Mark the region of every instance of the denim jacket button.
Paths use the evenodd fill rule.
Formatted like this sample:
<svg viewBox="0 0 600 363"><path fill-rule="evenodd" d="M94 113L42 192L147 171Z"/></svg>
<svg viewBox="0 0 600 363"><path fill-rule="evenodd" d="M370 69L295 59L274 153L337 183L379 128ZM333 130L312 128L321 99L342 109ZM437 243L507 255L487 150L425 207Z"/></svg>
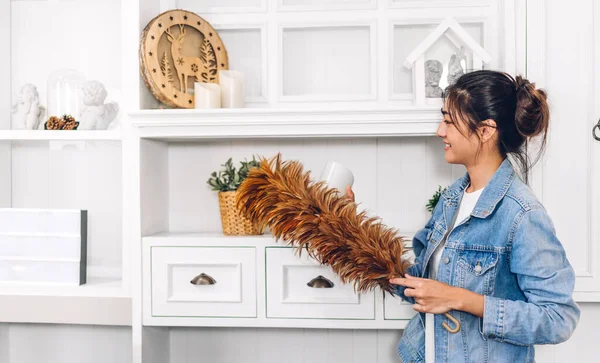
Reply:
<svg viewBox="0 0 600 363"><path fill-rule="evenodd" d="M479 264L478 264L474 267L474 271L478 273L481 272L482 268L483 267Z"/></svg>
<svg viewBox="0 0 600 363"><path fill-rule="evenodd" d="M444 261L445 264L448 264L450 261L451 260L447 257L445 257L443 261Z"/></svg>

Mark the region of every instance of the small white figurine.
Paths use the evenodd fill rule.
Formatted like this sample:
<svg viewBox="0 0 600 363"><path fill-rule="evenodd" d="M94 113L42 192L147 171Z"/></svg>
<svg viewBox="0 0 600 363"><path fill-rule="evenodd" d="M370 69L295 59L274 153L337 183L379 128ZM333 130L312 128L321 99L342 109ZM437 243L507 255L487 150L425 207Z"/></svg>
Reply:
<svg viewBox="0 0 600 363"><path fill-rule="evenodd" d="M115 118L119 110L118 104L114 102L104 103L107 96L107 92L103 84L98 81L92 80L84 83L81 88L83 107L79 119L80 124L78 128L80 130L106 130Z"/></svg>
<svg viewBox="0 0 600 363"><path fill-rule="evenodd" d="M452 55L448 65L448 74L447 78L448 82L448 86L452 85L465 73L466 61L465 49L462 45L458 53Z"/></svg>
<svg viewBox="0 0 600 363"><path fill-rule="evenodd" d="M13 113L12 122L12 129L27 129L31 130L38 129L45 114L45 107L41 106L39 100L39 95L35 85L28 83L23 85L20 91L18 98L11 111Z"/></svg>

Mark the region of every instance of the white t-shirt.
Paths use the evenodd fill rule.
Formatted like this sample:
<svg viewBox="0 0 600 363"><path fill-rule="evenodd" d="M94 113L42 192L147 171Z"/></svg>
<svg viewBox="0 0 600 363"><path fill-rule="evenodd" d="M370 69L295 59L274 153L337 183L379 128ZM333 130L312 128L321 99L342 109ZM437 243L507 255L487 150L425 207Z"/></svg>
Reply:
<svg viewBox="0 0 600 363"><path fill-rule="evenodd" d="M454 225L450 228L452 229L463 221L470 215L476 204L484 188L475 191L470 193L464 192L457 214ZM444 248L445 240L440 242L441 245L436 249L432 255L430 264L429 269L429 279L436 279L437 277L438 268Z"/></svg>
<svg viewBox="0 0 600 363"><path fill-rule="evenodd" d="M472 212L484 188L481 189L467 194L466 189L465 190L457 214L455 221L449 230L453 229L457 225L466 219ZM435 361L434 336L434 314L426 313L426 361L427 363ZM429 279L437 279L438 268L446 241L444 237L444 239L432 255L429 270Z"/></svg>

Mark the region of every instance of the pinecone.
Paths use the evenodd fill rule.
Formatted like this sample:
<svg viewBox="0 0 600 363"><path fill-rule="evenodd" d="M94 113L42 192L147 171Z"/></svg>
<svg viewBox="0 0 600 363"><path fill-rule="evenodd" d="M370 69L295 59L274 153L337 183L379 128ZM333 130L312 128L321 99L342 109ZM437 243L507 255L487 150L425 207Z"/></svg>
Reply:
<svg viewBox="0 0 600 363"><path fill-rule="evenodd" d="M66 122L75 122L75 118L72 116L68 114L66 114L62 116L62 119Z"/></svg>
<svg viewBox="0 0 600 363"><path fill-rule="evenodd" d="M51 116L47 121L45 124L45 128L48 130L58 130L62 129L64 124L64 120L55 116Z"/></svg>
<svg viewBox="0 0 600 363"><path fill-rule="evenodd" d="M79 122L76 122L75 118L70 115L63 115L62 119L64 120L64 125L62 129L67 130L76 130L79 124Z"/></svg>

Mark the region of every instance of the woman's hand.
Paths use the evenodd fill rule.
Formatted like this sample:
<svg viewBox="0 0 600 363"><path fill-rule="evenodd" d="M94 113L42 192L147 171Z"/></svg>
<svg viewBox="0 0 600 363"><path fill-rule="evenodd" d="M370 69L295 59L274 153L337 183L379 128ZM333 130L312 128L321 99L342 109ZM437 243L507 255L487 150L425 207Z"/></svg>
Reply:
<svg viewBox="0 0 600 363"><path fill-rule="evenodd" d="M405 278L395 278L388 280L393 284L405 286L404 294L409 297L414 297L416 303L412 305L415 311L426 313L441 314L445 313L451 310L458 310L467 312L479 317L483 317L484 309L484 296L462 288L457 288L435 280L414 277L407 274Z"/></svg>
<svg viewBox="0 0 600 363"><path fill-rule="evenodd" d="M413 305L413 309L418 312L438 314L442 314L455 309L455 304L454 297L457 293L453 292L456 288L435 280L414 277L407 274L405 278L396 278L390 279L390 283L398 285L405 286L404 294L408 297L414 297L416 303Z"/></svg>

